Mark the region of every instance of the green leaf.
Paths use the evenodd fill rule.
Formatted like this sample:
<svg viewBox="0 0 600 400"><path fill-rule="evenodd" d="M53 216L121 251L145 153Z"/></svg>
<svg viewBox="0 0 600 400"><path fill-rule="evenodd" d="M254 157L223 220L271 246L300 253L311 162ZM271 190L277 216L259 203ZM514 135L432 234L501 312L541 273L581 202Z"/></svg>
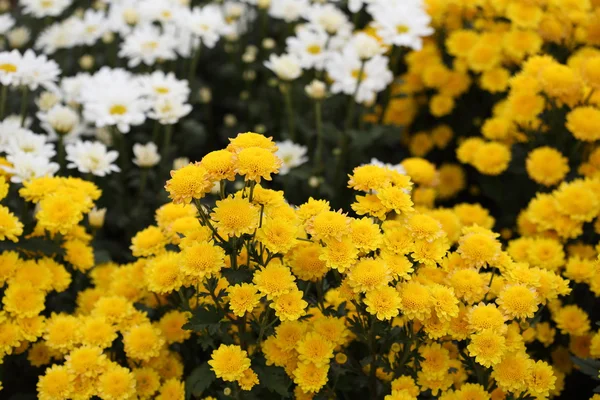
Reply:
<svg viewBox="0 0 600 400"><path fill-rule="evenodd" d="M255 366L253 368L259 377L260 385L284 398L290 397L290 390L291 382L284 372L283 368L271 366Z"/></svg>
<svg viewBox="0 0 600 400"><path fill-rule="evenodd" d="M190 399L192 396L196 397L200 397L205 390L213 383L216 377L209 365L206 362L201 365L193 370L187 378L185 382L186 399Z"/></svg>
<svg viewBox="0 0 600 400"><path fill-rule="evenodd" d="M203 331L204 329L208 329L212 331L219 326L220 321L223 319L224 315L222 311L213 306L208 306L205 308L199 308L195 310L192 316L188 321L183 327L184 329L196 331Z"/></svg>
<svg viewBox="0 0 600 400"><path fill-rule="evenodd" d="M574 364L578 366L581 372L592 377L593 379L598 380L600 372L600 360L584 359L577 357L571 357Z"/></svg>

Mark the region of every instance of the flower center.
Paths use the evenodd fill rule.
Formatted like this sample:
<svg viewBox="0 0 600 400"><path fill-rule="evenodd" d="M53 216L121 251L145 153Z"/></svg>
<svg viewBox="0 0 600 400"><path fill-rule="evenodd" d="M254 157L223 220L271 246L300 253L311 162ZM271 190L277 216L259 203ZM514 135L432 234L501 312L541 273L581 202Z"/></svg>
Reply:
<svg viewBox="0 0 600 400"><path fill-rule="evenodd" d="M311 54L316 55L321 53L321 46L320 46L317 44L311 44L313 45L309 45L306 49L307 52Z"/></svg>
<svg viewBox="0 0 600 400"><path fill-rule="evenodd" d="M401 25L397 25L396 28L398 34L403 34L408 33L409 29L409 27L403 24L399 24Z"/></svg>
<svg viewBox="0 0 600 400"><path fill-rule="evenodd" d="M354 69L351 74L351 75L354 79L361 80L361 81L366 79L367 76L365 72L360 70L361 69Z"/></svg>
<svg viewBox="0 0 600 400"><path fill-rule="evenodd" d="M161 12L161 16L166 19L170 19L172 17L172 13L168 10L164 10Z"/></svg>
<svg viewBox="0 0 600 400"><path fill-rule="evenodd" d="M153 50L157 49L158 45L158 42L154 41L150 41L142 44L142 48L145 50Z"/></svg>
<svg viewBox="0 0 600 400"><path fill-rule="evenodd" d="M54 2L51 0L43 0L40 2L40 6L43 8L48 8L52 7Z"/></svg>
<svg viewBox="0 0 600 400"><path fill-rule="evenodd" d="M165 94L169 93L169 88L165 87L155 87L155 91L160 94Z"/></svg>
<svg viewBox="0 0 600 400"><path fill-rule="evenodd" d="M16 65L9 63L3 63L5 64L0 64L0 71L3 71L9 73L13 73L17 71L17 69Z"/></svg>
<svg viewBox="0 0 600 400"><path fill-rule="evenodd" d="M117 104L118 105L114 105L110 108L109 113L112 115L122 115L126 113L127 111L127 107L123 105Z"/></svg>

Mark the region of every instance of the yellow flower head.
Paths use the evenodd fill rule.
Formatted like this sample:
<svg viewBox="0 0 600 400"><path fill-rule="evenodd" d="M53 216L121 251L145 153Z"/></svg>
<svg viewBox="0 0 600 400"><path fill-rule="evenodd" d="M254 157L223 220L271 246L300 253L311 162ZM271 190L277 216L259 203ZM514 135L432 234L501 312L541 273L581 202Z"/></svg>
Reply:
<svg viewBox="0 0 600 400"><path fill-rule="evenodd" d="M285 220L273 218L266 218L263 222L262 226L257 230L256 238L270 251L273 253L287 253L297 242L297 238L299 235L299 228L293 224L290 224Z"/></svg>
<svg viewBox="0 0 600 400"><path fill-rule="evenodd" d="M115 363L111 363L107 368L103 374L99 377L97 382L98 394L103 398L114 400L125 400L134 396L136 389L135 385L136 383L135 377L130 370Z"/></svg>
<svg viewBox="0 0 600 400"><path fill-rule="evenodd" d="M226 150L218 150L209 153L204 156L200 162L200 165L206 169L212 181L229 180L234 180L235 176L236 160L236 155L233 153Z"/></svg>
<svg viewBox="0 0 600 400"><path fill-rule="evenodd" d="M225 252L221 247L205 242L193 244L184 248L182 254L182 260L181 271L193 282L202 282L203 278L216 276L224 265Z"/></svg>
<svg viewBox="0 0 600 400"><path fill-rule="evenodd" d="M475 358L476 362L486 367L490 367L499 363L501 360L506 350L505 341L505 337L492 330L487 329L475 334L470 337L470 343L467 347L469 354Z"/></svg>
<svg viewBox="0 0 600 400"><path fill-rule="evenodd" d="M590 331L590 322L587 313L579 307L575 305L567 305L567 306L560 308L553 316L554 321L556 322L557 326L563 334L569 334L575 336L580 336L584 335Z"/></svg>
<svg viewBox="0 0 600 400"><path fill-rule="evenodd" d="M307 232L311 234L316 239L327 241L335 240L340 241L342 237L350 232L350 224L351 220L344 214L340 211L323 211L312 218L309 222L307 228Z"/></svg>
<svg viewBox="0 0 600 400"><path fill-rule="evenodd" d="M253 147L257 147L269 150L270 152L275 153L278 149L275 143L273 142L271 137L266 137L260 134L251 132L237 134L236 138L230 138L230 143L227 147L228 151L236 153L244 149Z"/></svg>
<svg viewBox="0 0 600 400"><path fill-rule="evenodd" d="M240 175L244 176L246 181L253 181L260 183L261 179L271 180L271 174L275 174L279 172L279 169L283 162L273 153L270 150L258 147L251 147L243 149L237 154L236 171Z"/></svg>
<svg viewBox="0 0 600 400"><path fill-rule="evenodd" d="M524 352L517 352L505 355L500 362L495 365L493 369L492 376L496 381L498 385L502 390L507 391L519 392L527 389L526 381L530 374L533 362Z"/></svg>
<svg viewBox="0 0 600 400"><path fill-rule="evenodd" d="M320 245L316 243L301 242L292 249L292 250L288 255L288 261L291 269L295 276L302 280L309 281L315 281L322 278L329 270L326 262L321 259L322 249Z"/></svg>
<svg viewBox="0 0 600 400"><path fill-rule="evenodd" d="M39 314L45 307L45 294L42 290L35 288L29 283L24 282L22 283L11 283L6 290L2 301L4 305L4 310L20 318L33 317Z"/></svg>
<svg viewBox="0 0 600 400"><path fill-rule="evenodd" d="M293 371L294 381L305 393L315 393L320 391L322 387L326 385L328 378L329 365L319 366L312 363L299 363L296 369Z"/></svg>
<svg viewBox="0 0 600 400"><path fill-rule="evenodd" d="M175 171L171 171L171 179L167 181L165 188L169 194L169 196L175 204L186 204L195 199L201 199L205 194L209 192L212 187L212 183L209 178L209 172L199 163L188 165Z"/></svg>
<svg viewBox="0 0 600 400"><path fill-rule="evenodd" d="M401 300L400 309L407 318L412 319L424 320L428 318L431 313L433 304L433 299L430 292L426 286L416 282L408 282L400 285L398 290L399 290Z"/></svg>
<svg viewBox="0 0 600 400"><path fill-rule="evenodd" d="M23 231L23 225L15 215L6 207L0 205L0 240L10 240L14 242L18 242L18 237L22 235Z"/></svg>
<svg viewBox="0 0 600 400"><path fill-rule="evenodd" d="M161 333L160 329L153 326L149 323L144 323L133 327L128 331L123 334L123 340L125 352L128 357L132 359L146 361L153 357L158 356L161 348L164 344L165 340Z"/></svg>
<svg viewBox="0 0 600 400"><path fill-rule="evenodd" d="M296 289L295 278L291 273L289 268L281 264L271 262L265 267L254 272L253 282L261 293L266 296L270 300Z"/></svg>
<svg viewBox="0 0 600 400"><path fill-rule="evenodd" d="M329 364L330 359L333 357L334 344L315 332L311 332L306 334L302 340L298 344L296 348L299 361L303 363L312 363L319 367L322 367Z"/></svg>
<svg viewBox="0 0 600 400"><path fill-rule="evenodd" d="M130 248L135 257L145 257L155 255L165 250L165 247L168 242L161 229L155 226L150 226L138 232L132 239L132 244Z"/></svg>
<svg viewBox="0 0 600 400"><path fill-rule="evenodd" d="M596 128L600 122L600 109L590 106L582 106L574 109L567 114L566 121L566 127L573 135L577 140L592 142L600 139L600 133Z"/></svg>
<svg viewBox="0 0 600 400"><path fill-rule="evenodd" d="M260 216L260 211L258 207L252 204L246 199L239 197L230 197L216 202L216 206L211 215L214 224L220 235L230 237L253 233L258 227Z"/></svg>
<svg viewBox="0 0 600 400"><path fill-rule="evenodd" d="M349 283L355 292L367 292L386 285L391 281L391 276L389 268L383 260L379 258L362 258L355 266L351 268L348 274Z"/></svg>
<svg viewBox="0 0 600 400"><path fill-rule="evenodd" d="M368 291L365 296L364 303L367 306L366 311L375 316L382 321L389 320L397 316L398 316L401 301L400 296L397 290L389 286L384 286Z"/></svg>
<svg viewBox="0 0 600 400"><path fill-rule="evenodd" d="M256 286L247 283L244 283L231 286L227 289L229 302L228 305L234 314L239 317L243 317L247 313L251 313L258 305L262 296L258 293Z"/></svg>
<svg viewBox="0 0 600 400"><path fill-rule="evenodd" d="M207 362L211 367L217 377L229 382L237 381L243 377L245 372L250 366L250 360L248 357L247 352L242 350L239 346L233 345L227 345L221 344L219 348L213 351L211 355L211 360Z"/></svg>
<svg viewBox="0 0 600 400"><path fill-rule="evenodd" d="M181 261L182 257L181 253L178 253L167 251L149 260L146 269L146 279L149 290L156 293L168 293L181 287L183 278L181 268Z"/></svg>
<svg viewBox="0 0 600 400"><path fill-rule="evenodd" d="M537 310L539 303L539 299L536 292L532 289L522 284L507 285L500 293L496 302L499 306L500 310L507 316L512 319L521 319L532 318Z"/></svg>
<svg viewBox="0 0 600 400"><path fill-rule="evenodd" d="M48 400L65 399L71 397L73 388L73 381L75 377L65 366L55 365L45 370L45 375L41 376L37 384L37 388L39 399L44 400Z"/></svg>
<svg viewBox="0 0 600 400"><path fill-rule="evenodd" d="M306 308L309 304L303 300L303 292L297 289L294 289L277 297L269 306L275 310L275 315L282 321L294 321L305 315L306 315Z"/></svg>
<svg viewBox="0 0 600 400"><path fill-rule="evenodd" d="M143 367L141 368L137 368L132 371L135 377L136 385L136 392L140 398L151 398L158 390L160 386L160 377L157 372L153 369L148 367Z"/></svg>
<svg viewBox="0 0 600 400"><path fill-rule="evenodd" d="M551 186L556 184L563 180L566 175L569 171L569 167L567 158L563 157L559 151L550 147L545 146L539 147L529 153L526 162L526 167L529 177L536 182L547 186Z"/></svg>

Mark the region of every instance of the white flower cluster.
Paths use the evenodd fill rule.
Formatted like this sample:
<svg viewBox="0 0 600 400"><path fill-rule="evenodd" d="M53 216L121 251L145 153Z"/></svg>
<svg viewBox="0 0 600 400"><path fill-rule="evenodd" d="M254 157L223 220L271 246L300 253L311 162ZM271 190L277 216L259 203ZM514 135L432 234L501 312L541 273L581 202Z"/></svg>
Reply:
<svg viewBox="0 0 600 400"><path fill-rule="evenodd" d="M406 47L417 49L422 48L422 38L433 33L433 29L429 26L430 18L420 0L351 0L348 5L351 11L357 12L367 3L367 13L373 18L371 24L381 41L374 37L363 32L352 32L356 29L341 9L330 3L323 4L315 3L311 4L308 0L279 0L271 2L269 13L272 17L292 22L302 19L306 22L296 27L296 35L287 39L287 52L279 56L273 54L265 64L282 80L291 81L301 76L303 70L326 71L328 76L333 82L330 88L331 93L342 93L354 96L357 102L368 104L373 102L377 94L385 89L393 81L393 74L390 70L388 57L381 55L393 46Z"/></svg>
<svg viewBox="0 0 600 400"><path fill-rule="evenodd" d="M46 55L36 55L34 51L28 50L22 54L17 50L13 50L9 52L0 52L0 83L5 86L18 87L26 87L31 90L34 90L41 86L50 90L56 90L55 83L62 72L55 61L48 59Z"/></svg>

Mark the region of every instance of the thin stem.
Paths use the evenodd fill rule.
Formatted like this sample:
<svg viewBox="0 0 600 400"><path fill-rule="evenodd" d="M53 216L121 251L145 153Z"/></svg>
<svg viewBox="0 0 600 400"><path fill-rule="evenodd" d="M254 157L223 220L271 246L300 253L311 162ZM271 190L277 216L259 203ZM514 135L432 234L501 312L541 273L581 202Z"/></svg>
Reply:
<svg viewBox="0 0 600 400"><path fill-rule="evenodd" d="M139 196L139 201L141 202L146 185L148 176L148 168L142 168L141 171L140 184L139 189L139 193L138 198Z"/></svg>
<svg viewBox="0 0 600 400"><path fill-rule="evenodd" d="M315 121L316 125L317 141L315 153L315 166L314 170L319 172L322 168L323 148L323 139L322 116L322 102L319 100L315 100Z"/></svg>
<svg viewBox="0 0 600 400"><path fill-rule="evenodd" d="M370 318L369 343L369 347L371 354L371 361L369 373L369 389L371 396L373 400L377 399L376 380L376 360L377 356L376 345L376 336L374 318L372 315Z"/></svg>
<svg viewBox="0 0 600 400"><path fill-rule="evenodd" d="M8 86L3 84L0 97L0 120L3 120L5 115L6 103L8 92Z"/></svg>
<svg viewBox="0 0 600 400"><path fill-rule="evenodd" d="M189 71L188 80L191 87L194 81L195 75L197 68L201 52L202 46L202 42L200 42L198 46L194 49Z"/></svg>
<svg viewBox="0 0 600 400"><path fill-rule="evenodd" d="M293 107L292 94L292 89L291 84L281 85L281 90L284 97L288 122L288 133L289 139L295 142L296 137L295 136L295 123Z"/></svg>
<svg viewBox="0 0 600 400"><path fill-rule="evenodd" d="M165 125L165 132L163 144L163 157L166 161L168 153L172 138L173 125L171 124L167 124L169 125Z"/></svg>
<svg viewBox="0 0 600 400"><path fill-rule="evenodd" d="M22 93L20 113L21 117L21 127L23 127L24 126L27 112L27 104L29 92L29 89L26 85L22 87Z"/></svg>

